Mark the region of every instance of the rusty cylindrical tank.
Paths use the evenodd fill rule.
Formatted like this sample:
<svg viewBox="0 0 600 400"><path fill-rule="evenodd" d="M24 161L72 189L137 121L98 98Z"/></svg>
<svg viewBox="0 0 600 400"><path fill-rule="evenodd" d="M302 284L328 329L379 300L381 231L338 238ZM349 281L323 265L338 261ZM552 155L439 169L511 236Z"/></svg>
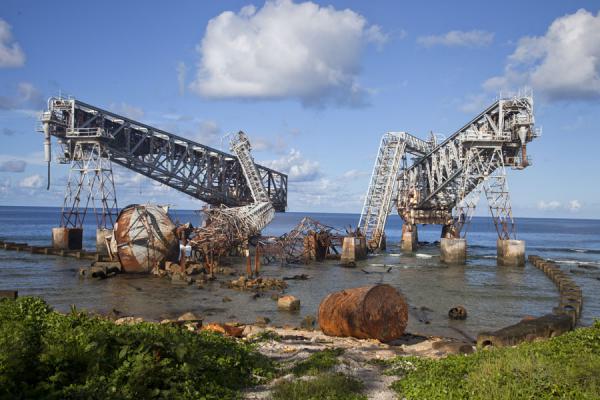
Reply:
<svg viewBox="0 0 600 400"><path fill-rule="evenodd" d="M350 336L361 339L371 338L386 342L399 338L404 332L408 319L408 307L404 298L396 289L389 285L384 284L348 289L332 293L325 297L320 304L318 312L318 322L324 334L332 336Z"/></svg>
<svg viewBox="0 0 600 400"><path fill-rule="evenodd" d="M134 204L126 207L120 212L114 229L114 233L117 249L123 272L136 273L146 273L162 266L167 260L176 262L179 254L179 241L175 232L176 227L168 215L165 208L157 205L140 205Z"/></svg>

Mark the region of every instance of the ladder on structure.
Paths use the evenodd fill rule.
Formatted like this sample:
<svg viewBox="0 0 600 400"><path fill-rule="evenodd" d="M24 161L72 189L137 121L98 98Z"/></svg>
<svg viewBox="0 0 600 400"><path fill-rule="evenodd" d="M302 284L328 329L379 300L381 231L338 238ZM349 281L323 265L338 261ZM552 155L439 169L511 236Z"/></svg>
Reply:
<svg viewBox="0 0 600 400"><path fill-rule="evenodd" d="M237 156L247 183L250 189L253 198L255 202L271 202L265 189L259 172L255 164L251 154L251 146L247 136L244 132L240 131L230 144L231 150Z"/></svg>
<svg viewBox="0 0 600 400"><path fill-rule="evenodd" d="M273 220L275 211L270 198L265 188L259 172L251 154L251 146L248 137L244 132L240 131L232 140L230 144L231 151L236 155L238 159L247 184L250 190L255 203L245 206L229 209L230 212L236 213L238 219L244 222L246 226L250 227L250 231L258 233Z"/></svg>
<svg viewBox="0 0 600 400"><path fill-rule="evenodd" d="M365 236L370 250L381 248L387 218L391 211L393 199L395 195L400 170L406 152L420 156L430 151L430 143L417 138L405 132L388 132L382 138L372 174L370 183L361 214L358 226L360 230Z"/></svg>

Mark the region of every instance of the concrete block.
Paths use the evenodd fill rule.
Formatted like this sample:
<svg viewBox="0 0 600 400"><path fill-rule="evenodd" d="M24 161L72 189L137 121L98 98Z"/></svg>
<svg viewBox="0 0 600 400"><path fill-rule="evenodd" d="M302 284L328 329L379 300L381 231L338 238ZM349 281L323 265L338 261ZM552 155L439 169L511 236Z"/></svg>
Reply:
<svg viewBox="0 0 600 400"><path fill-rule="evenodd" d="M466 239L456 238L442 238L440 242L440 258L443 263L452 264L465 264L466 260L467 250L467 246Z"/></svg>
<svg viewBox="0 0 600 400"><path fill-rule="evenodd" d="M97 228L96 233L96 250L97 254L108 255L109 253L106 243L106 237L112 237L113 233L112 229L101 228Z"/></svg>
<svg viewBox="0 0 600 400"><path fill-rule="evenodd" d="M408 252L414 252L418 247L418 233L417 226L413 226L410 230L408 225L404 224L402 228L402 232L401 247L402 250Z"/></svg>
<svg viewBox="0 0 600 400"><path fill-rule="evenodd" d="M75 228L57 227L52 229L52 247L56 249L65 250L82 250L82 242L83 230L80 228Z"/></svg>
<svg viewBox="0 0 600 400"><path fill-rule="evenodd" d="M363 237L346 237L343 239L342 248L341 261L343 265L351 266L355 265L355 261L363 260L367 258L367 250L366 239Z"/></svg>
<svg viewBox="0 0 600 400"><path fill-rule="evenodd" d="M573 317L565 313L560 314L550 314L537 318L522 321L514 325L506 327L494 332L483 332L478 335L477 340L477 344L479 348L491 346L498 347L513 346L523 342L530 342L537 339L554 337L567 332L572 329L573 323Z"/></svg>
<svg viewBox="0 0 600 400"><path fill-rule="evenodd" d="M521 240L507 240L497 239L497 261L498 265L503 266L525 266L525 242Z"/></svg>
<svg viewBox="0 0 600 400"><path fill-rule="evenodd" d="M300 300L290 295L286 295L288 296L283 296L278 299L278 309L283 310L291 311L295 311L299 310L300 306Z"/></svg>

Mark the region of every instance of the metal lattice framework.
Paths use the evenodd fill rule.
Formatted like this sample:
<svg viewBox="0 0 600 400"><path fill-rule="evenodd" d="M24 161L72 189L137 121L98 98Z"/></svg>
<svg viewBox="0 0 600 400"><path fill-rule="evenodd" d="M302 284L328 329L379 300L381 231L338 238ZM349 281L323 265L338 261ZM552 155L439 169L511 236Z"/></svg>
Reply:
<svg viewBox="0 0 600 400"><path fill-rule="evenodd" d="M384 235L384 230L388 215L390 214L398 182L398 174L402 165L406 163L406 153L418 156L423 156L431 150L431 142L424 141L405 132L388 132L382 137L377 158L374 166L368 191L366 196L358 226L361 233L365 235L369 248L375 249L381 246Z"/></svg>
<svg viewBox="0 0 600 400"><path fill-rule="evenodd" d="M238 158L234 156L210 147L85 103L75 99L51 98L48 103L48 110L42 114L42 122L45 131L50 135L57 137L65 152L63 157L66 162L72 161L76 145L84 136L87 140L91 137L101 145L102 153L113 162L209 204L234 207L252 204L254 200ZM257 164L257 173L275 210L284 212L287 205L287 175Z"/></svg>
<svg viewBox="0 0 600 400"><path fill-rule="evenodd" d="M98 228L112 229L118 214L118 209L111 162L105 156L99 143L92 141L78 141L74 148L71 167L61 214L60 226L82 228L88 209L93 208Z"/></svg>
<svg viewBox="0 0 600 400"><path fill-rule="evenodd" d="M399 214L410 231L415 224L439 224L444 226L443 237L458 237L467 233L465 228L473 213L483 189L500 239L516 237L506 177L506 166L521 170L531 164L526 152L526 145L540 134L539 129L534 128L533 97L529 94L498 100L445 140L438 144L435 136L425 141L409 136L399 137L392 133L384 134L358 227L365 233L371 249L378 248L390 207L389 199L394 197ZM410 164L406 154L417 156ZM411 143L417 143L419 147L411 148Z"/></svg>

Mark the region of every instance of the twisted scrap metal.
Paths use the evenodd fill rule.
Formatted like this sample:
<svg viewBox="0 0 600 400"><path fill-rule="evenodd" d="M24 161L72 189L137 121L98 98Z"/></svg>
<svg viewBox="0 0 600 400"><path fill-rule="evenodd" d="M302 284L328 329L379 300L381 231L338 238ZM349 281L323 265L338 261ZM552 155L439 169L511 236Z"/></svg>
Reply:
<svg viewBox="0 0 600 400"><path fill-rule="evenodd" d="M325 225L318 221L309 217L304 217L293 230L281 236L278 240L283 250L283 254L285 258L285 262L290 264L304 262L310 259L310 247L305 246L305 239L311 235L315 235L317 243L323 248L327 249L327 253L332 252L337 253L336 245L340 245L341 239L343 235L341 231L333 227Z"/></svg>

